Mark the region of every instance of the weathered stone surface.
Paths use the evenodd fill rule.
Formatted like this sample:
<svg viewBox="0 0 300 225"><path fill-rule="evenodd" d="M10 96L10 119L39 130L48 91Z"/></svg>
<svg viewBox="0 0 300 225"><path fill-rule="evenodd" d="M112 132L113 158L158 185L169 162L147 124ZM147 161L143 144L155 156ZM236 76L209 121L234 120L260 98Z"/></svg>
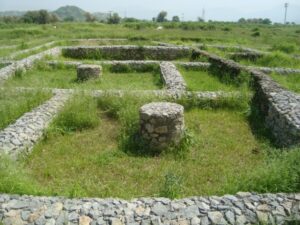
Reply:
<svg viewBox="0 0 300 225"><path fill-rule="evenodd" d="M184 128L184 110L183 106L174 103L160 102L153 103L147 104L141 107L140 112L140 133L144 140L148 141L152 149L162 150L172 144L178 144L183 136Z"/></svg>
<svg viewBox="0 0 300 225"><path fill-rule="evenodd" d="M83 225L94 224L116 225L131 224L174 224L178 225L215 224L253 224L264 223L283 224L288 220L292 218L300 221L300 208L299 210L300 201L296 194L262 194L249 193L246 195L241 195L218 197L202 197L173 200L158 198L143 198L130 201L111 199L69 199L58 197L39 197L10 195L0 194L0 216L4 224L50 224L79 224ZM247 207L235 208L241 203L250 203L254 206L249 209ZM18 210L11 207L21 202L22 204ZM49 213L49 210L56 210L56 213ZM285 210L281 210L281 205L285 206ZM283 212L289 211L288 216ZM36 207L31 207L33 202ZM216 209L216 205L221 208ZM86 211L82 210L85 207Z"/></svg>
<svg viewBox="0 0 300 225"><path fill-rule="evenodd" d="M85 58L91 58L121 60L143 60L147 59L156 60L173 60L185 57L189 57L191 53L190 48L186 47L178 47L150 46L145 46L141 47L141 46L124 45L122 46L90 46L68 47L62 47L62 51L63 55L67 57L84 59Z"/></svg>
<svg viewBox="0 0 300 225"><path fill-rule="evenodd" d="M99 65L82 64L77 67L77 80L82 81L86 81L86 80L99 78L102 71L102 67Z"/></svg>
<svg viewBox="0 0 300 225"><path fill-rule="evenodd" d="M169 62L163 62L160 64L161 70L161 75L162 79L165 84L167 89L171 91L178 92L186 91L186 84L183 78L180 73L176 68L176 67L173 63Z"/></svg>
<svg viewBox="0 0 300 225"><path fill-rule="evenodd" d="M57 93L49 100L43 104L38 107L34 109L30 112L26 113L21 117L13 124L10 125L6 128L0 132L0 153L8 154L11 158L16 159L20 153L26 153L30 152L36 142L43 136L43 132L48 126L54 117L63 106L68 99L70 95L63 93Z"/></svg>

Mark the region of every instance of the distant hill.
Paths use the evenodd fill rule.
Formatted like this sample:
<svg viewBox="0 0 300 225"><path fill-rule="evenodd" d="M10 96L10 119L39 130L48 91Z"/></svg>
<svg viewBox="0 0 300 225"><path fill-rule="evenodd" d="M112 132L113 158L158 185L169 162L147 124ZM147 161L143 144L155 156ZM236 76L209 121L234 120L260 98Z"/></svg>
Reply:
<svg viewBox="0 0 300 225"><path fill-rule="evenodd" d="M52 12L54 13L62 20L64 20L70 18L74 18L74 21L85 21L86 16L85 18L86 11L85 11L78 7L74 6L63 6Z"/></svg>

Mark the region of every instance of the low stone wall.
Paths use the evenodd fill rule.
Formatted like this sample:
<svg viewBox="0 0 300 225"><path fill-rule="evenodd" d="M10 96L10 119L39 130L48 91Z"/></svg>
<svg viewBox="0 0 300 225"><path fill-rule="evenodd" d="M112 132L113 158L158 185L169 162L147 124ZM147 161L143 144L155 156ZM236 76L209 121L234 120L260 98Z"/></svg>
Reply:
<svg viewBox="0 0 300 225"><path fill-rule="evenodd" d="M66 102L70 95L63 92L57 92L52 98L40 106L36 108L30 112L26 113L15 122L0 132L0 154L5 154L9 155L13 159L17 159L18 155L30 152L34 145L42 136L44 131L48 126L54 117L63 106L65 102Z"/></svg>
<svg viewBox="0 0 300 225"><path fill-rule="evenodd" d="M273 73L273 72L277 73L281 75L298 74L300 74L300 69L287 68L273 67L274 68L270 67L260 67L252 66L248 66L248 69L251 69L258 70L265 73L270 74L268 73Z"/></svg>
<svg viewBox="0 0 300 225"><path fill-rule="evenodd" d="M20 70L25 70L32 67L35 61L43 58L44 56L49 55L56 56L60 54L61 52L60 48L56 47L46 51L33 55L21 60L17 61L14 63L1 69L0 70L0 83L6 80L15 74L16 71L22 69Z"/></svg>
<svg viewBox="0 0 300 225"><path fill-rule="evenodd" d="M276 139L277 144L281 146L291 146L300 144L300 95L286 90L283 88L269 77L261 72L253 70L250 70L251 75L254 77L254 86L255 90L254 103L258 105L265 118L266 126L271 130L273 135Z"/></svg>
<svg viewBox="0 0 300 225"><path fill-rule="evenodd" d="M252 76L254 81L253 84L255 91L255 95L253 100L253 104L257 104L261 112L265 118L265 126L270 129L279 146L290 147L300 144L300 95L287 90L282 87L268 76L263 73L263 72L251 69L229 60L224 59L204 51L197 50L197 54L201 54L208 58L211 66L221 73L229 73L233 78L238 76L243 71L247 71Z"/></svg>
<svg viewBox="0 0 300 225"><path fill-rule="evenodd" d="M160 65L161 71L161 75L162 79L165 84L167 89L171 91L177 92L181 92L186 90L186 84L183 78L178 70L174 64L170 62L162 62Z"/></svg>
<svg viewBox="0 0 300 225"><path fill-rule="evenodd" d="M265 55L259 52L238 52L234 53L231 53L229 54L231 59L236 60L240 60L245 59L253 61L258 60L256 59L263 57L261 56Z"/></svg>
<svg viewBox="0 0 300 225"><path fill-rule="evenodd" d="M2 220L4 224L14 224L23 225L27 224L48 225L62 225L66 224L95 225L158 225L162 224L181 225L207 225L236 224L240 225L247 224L273 224L282 225L288 222L300 220L300 194L271 194L239 193L236 195L226 195L222 197L210 196L212 197L194 197L177 200L172 200L164 198L142 198L129 201L118 199L68 199L60 197L42 197L7 195L0 195L0 221Z"/></svg>
<svg viewBox="0 0 300 225"><path fill-rule="evenodd" d="M174 60L176 59L190 57L191 53L190 48L186 47L174 47L152 46L145 46L141 47L137 46L82 46L80 47L62 47L62 52L65 57L84 59L103 59L126 60L142 60L146 59L161 60Z"/></svg>

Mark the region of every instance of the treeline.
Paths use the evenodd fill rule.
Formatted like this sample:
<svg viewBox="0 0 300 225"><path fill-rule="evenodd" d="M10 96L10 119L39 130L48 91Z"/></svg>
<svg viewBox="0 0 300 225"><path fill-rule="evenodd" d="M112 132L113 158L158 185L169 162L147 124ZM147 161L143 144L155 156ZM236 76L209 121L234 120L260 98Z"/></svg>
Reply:
<svg viewBox="0 0 300 225"><path fill-rule="evenodd" d="M30 23L41 24L54 23L59 21L59 19L56 14L51 13L46 10L40 10L36 11L30 11L26 12L23 16L19 17L15 16L6 16L0 17L0 21L7 23Z"/></svg>
<svg viewBox="0 0 300 225"><path fill-rule="evenodd" d="M264 18L249 18L251 19L240 18L238 21L238 23L244 23L259 24L264 24L268 25L272 24L272 21L270 19L266 18L262 19Z"/></svg>

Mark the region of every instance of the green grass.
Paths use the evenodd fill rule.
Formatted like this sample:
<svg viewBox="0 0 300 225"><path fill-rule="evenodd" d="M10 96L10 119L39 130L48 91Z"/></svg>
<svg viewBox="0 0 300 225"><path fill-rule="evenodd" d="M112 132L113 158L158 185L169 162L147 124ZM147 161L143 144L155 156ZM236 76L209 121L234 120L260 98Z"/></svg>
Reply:
<svg viewBox="0 0 300 225"><path fill-rule="evenodd" d="M25 113L31 110L44 102L52 96L48 93L42 92L33 91L35 92L22 92L5 89L4 90L0 90L0 129L2 129L9 125L11 123L12 123L21 116Z"/></svg>
<svg viewBox="0 0 300 225"><path fill-rule="evenodd" d="M282 75L274 73L270 74L270 75L273 79L284 87L290 90L295 92L300 93L300 74L296 74Z"/></svg>
<svg viewBox="0 0 300 225"><path fill-rule="evenodd" d="M294 58L289 55L278 51L279 52L274 52L263 56L254 61L242 60L239 62L246 65L252 65L266 67L276 67L295 68L300 68L300 59Z"/></svg>
<svg viewBox="0 0 300 225"><path fill-rule="evenodd" d="M7 81L5 84L6 87L30 87L41 88L48 87L46 88L83 89L98 89L107 90L111 89L118 90L151 90L160 89L162 86L160 79L160 75L156 71L150 72L138 72L130 71L127 73L120 72L118 73L111 72L108 68L104 68L103 74L100 79L94 79L84 82L77 82L76 68L59 68L53 69L49 67L40 67L38 66L34 69L30 70L21 76L16 76Z"/></svg>
<svg viewBox="0 0 300 225"><path fill-rule="evenodd" d="M70 101L63 112L51 126L52 128L47 134L45 139L36 146L32 154L18 165L7 162L1 164L0 192L54 195L61 195L73 197L116 197L129 199L134 197L147 196L165 196L173 198L180 197L206 195L219 195L244 191L273 192L281 191L290 192L299 192L299 185L297 181L300 177L299 163L300 155L300 149L282 153L274 148L265 140L257 139L252 130L244 111L223 109L203 109L195 107L186 110L185 115L186 126L192 136L192 141L184 157L178 157L171 152L167 152L157 156L135 154L122 148L122 141L127 130L136 129L138 122L138 108L143 104L154 99L148 98L128 97L121 99L114 97L103 97L98 100L98 109L95 105L97 100L89 98L83 98L82 102ZM73 129L66 132L60 132L61 121L68 121L65 113L71 113L75 110L79 110L79 115L88 114L92 110L92 120L98 118L98 122L83 129ZM75 119L68 123L70 127L82 120ZM83 109L80 104L89 105L88 109ZM21 176L17 171L22 171Z"/></svg>
<svg viewBox="0 0 300 225"><path fill-rule="evenodd" d="M227 83L227 84L221 81L217 76L211 75L208 71L204 70L192 70L181 68L179 68L179 69L185 80L187 84L188 90L193 91L237 91L241 89L235 85Z"/></svg>

